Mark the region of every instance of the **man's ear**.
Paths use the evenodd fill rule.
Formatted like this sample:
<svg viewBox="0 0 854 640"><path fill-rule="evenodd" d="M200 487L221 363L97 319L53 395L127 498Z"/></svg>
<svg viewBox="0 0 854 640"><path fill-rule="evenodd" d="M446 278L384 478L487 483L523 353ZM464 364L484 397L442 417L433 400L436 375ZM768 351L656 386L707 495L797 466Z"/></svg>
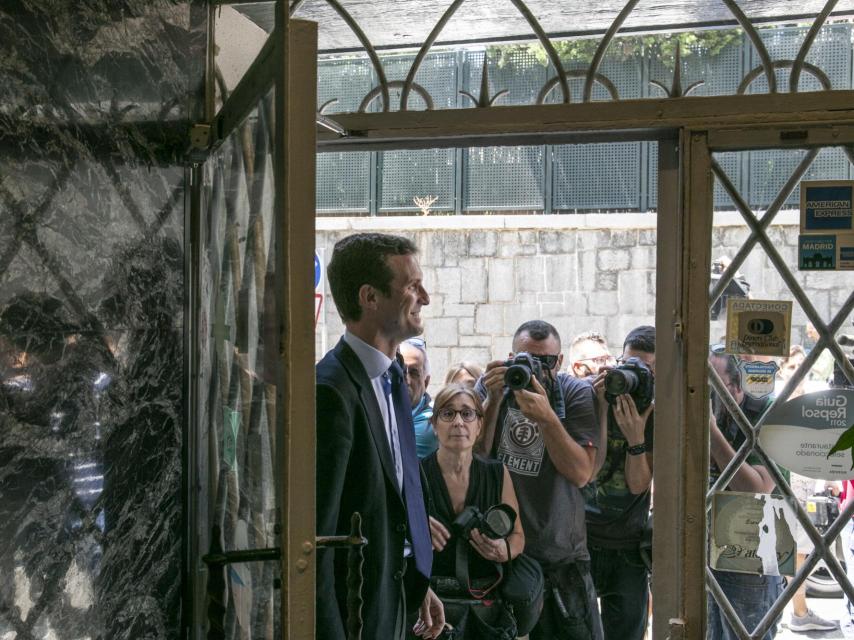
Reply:
<svg viewBox="0 0 854 640"><path fill-rule="evenodd" d="M564 356L561 352L558 357L556 371L560 371L562 367L563 360Z"/></svg>
<svg viewBox="0 0 854 640"><path fill-rule="evenodd" d="M375 309L377 304L377 292L375 288L368 284L363 284L359 290L359 300L360 306L364 309Z"/></svg>
<svg viewBox="0 0 854 640"><path fill-rule="evenodd" d="M424 380L425 391L429 386L431 377L430 375L429 375L427 375Z"/></svg>

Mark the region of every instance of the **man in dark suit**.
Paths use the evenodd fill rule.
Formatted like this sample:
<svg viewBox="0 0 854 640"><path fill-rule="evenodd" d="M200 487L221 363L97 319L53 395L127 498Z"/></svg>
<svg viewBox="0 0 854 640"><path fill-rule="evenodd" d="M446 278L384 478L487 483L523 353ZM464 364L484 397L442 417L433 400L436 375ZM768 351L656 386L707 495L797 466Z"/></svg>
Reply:
<svg viewBox="0 0 854 640"><path fill-rule="evenodd" d="M442 604L429 587L432 549L416 454L410 402L397 351L402 340L423 333L421 307L429 304L429 296L422 284L415 246L406 238L372 233L348 236L337 243L327 271L333 298L347 330L341 340L317 365L317 529L319 535L339 535L349 531L352 512L360 512L366 537L362 617L364 640L398 640L405 637L407 615L420 611L413 632L425 638L437 638L445 624ZM347 553L324 549L318 553L317 596L317 638L323 640L345 639Z"/></svg>

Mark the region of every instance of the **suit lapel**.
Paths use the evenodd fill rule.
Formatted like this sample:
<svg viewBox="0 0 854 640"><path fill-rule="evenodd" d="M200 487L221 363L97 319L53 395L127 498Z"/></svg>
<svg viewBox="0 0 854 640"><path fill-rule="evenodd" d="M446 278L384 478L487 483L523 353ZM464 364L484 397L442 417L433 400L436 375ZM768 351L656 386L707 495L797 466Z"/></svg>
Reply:
<svg viewBox="0 0 854 640"><path fill-rule="evenodd" d="M368 419L369 429L380 458L385 476L399 497L401 492L398 486L389 444L384 422L372 384L361 362L351 348L341 339L335 348L335 354L359 390L359 397Z"/></svg>

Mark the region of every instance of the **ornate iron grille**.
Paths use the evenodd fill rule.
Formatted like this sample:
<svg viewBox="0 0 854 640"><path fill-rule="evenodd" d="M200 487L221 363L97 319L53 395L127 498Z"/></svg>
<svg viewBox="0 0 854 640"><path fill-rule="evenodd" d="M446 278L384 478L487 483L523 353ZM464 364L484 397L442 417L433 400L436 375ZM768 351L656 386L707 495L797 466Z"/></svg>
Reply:
<svg viewBox="0 0 854 640"><path fill-rule="evenodd" d="M755 623L746 624L739 618L711 569L707 569L707 584L710 594L740 638L761 638L769 629L798 588L821 558L825 560L833 576L848 593L852 589L841 566L830 550L832 545L851 515L851 508L840 515L823 536L810 521L804 506L799 504L792 491L785 470L768 457L759 441L759 435L771 411L794 395L820 357L828 349L844 372L850 384L854 384L854 373L835 337L854 311L854 295L846 272L799 272L791 266L797 264L797 238L769 233L770 225L793 195L797 197L797 184L809 175L824 179L835 177L823 172L821 160L839 153L848 165L852 157L851 149L777 150L776 157L785 159L769 169L770 180L767 193L774 192L773 198L764 197L759 208L751 205L718 159L719 154L713 154L712 169L716 185L723 189L744 220L745 226L737 232L746 238L718 280L712 282L710 302L713 307L737 274L741 272L750 284L750 297L794 301L793 326L813 324L820 337L796 371L752 424L718 373L709 365L709 384L745 438L732 460L721 473L707 493L707 507L711 510L713 494L728 487L742 463L763 465L767 468L776 486L776 492L791 499L796 506L797 518L813 542L815 549L770 609ZM827 290L827 296L809 298L804 291L805 282L815 283L816 278L822 279ZM731 152L724 155L736 164L754 157L757 152ZM723 330L721 324L713 324L711 334L713 342ZM793 333L792 343L799 343L806 337Z"/></svg>

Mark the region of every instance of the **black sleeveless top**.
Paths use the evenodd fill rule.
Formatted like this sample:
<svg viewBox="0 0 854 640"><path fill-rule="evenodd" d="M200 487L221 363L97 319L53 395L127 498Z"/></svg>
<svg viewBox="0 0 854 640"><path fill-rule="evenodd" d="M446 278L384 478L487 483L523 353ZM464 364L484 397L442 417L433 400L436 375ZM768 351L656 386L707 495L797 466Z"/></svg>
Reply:
<svg viewBox="0 0 854 640"><path fill-rule="evenodd" d="M427 480L429 499L428 507L429 513L447 528L451 536L445 548L440 552L434 551L432 574L438 576L455 576L455 554L457 537L452 526L458 514L454 513L450 496L437 460L437 453L435 452L420 461ZM472 460L468 486L464 506L475 506L482 512L501 502L504 474L503 464L496 460L488 460L475 454ZM495 576L495 566L492 562L482 558L474 548L469 547L469 575L473 578Z"/></svg>

